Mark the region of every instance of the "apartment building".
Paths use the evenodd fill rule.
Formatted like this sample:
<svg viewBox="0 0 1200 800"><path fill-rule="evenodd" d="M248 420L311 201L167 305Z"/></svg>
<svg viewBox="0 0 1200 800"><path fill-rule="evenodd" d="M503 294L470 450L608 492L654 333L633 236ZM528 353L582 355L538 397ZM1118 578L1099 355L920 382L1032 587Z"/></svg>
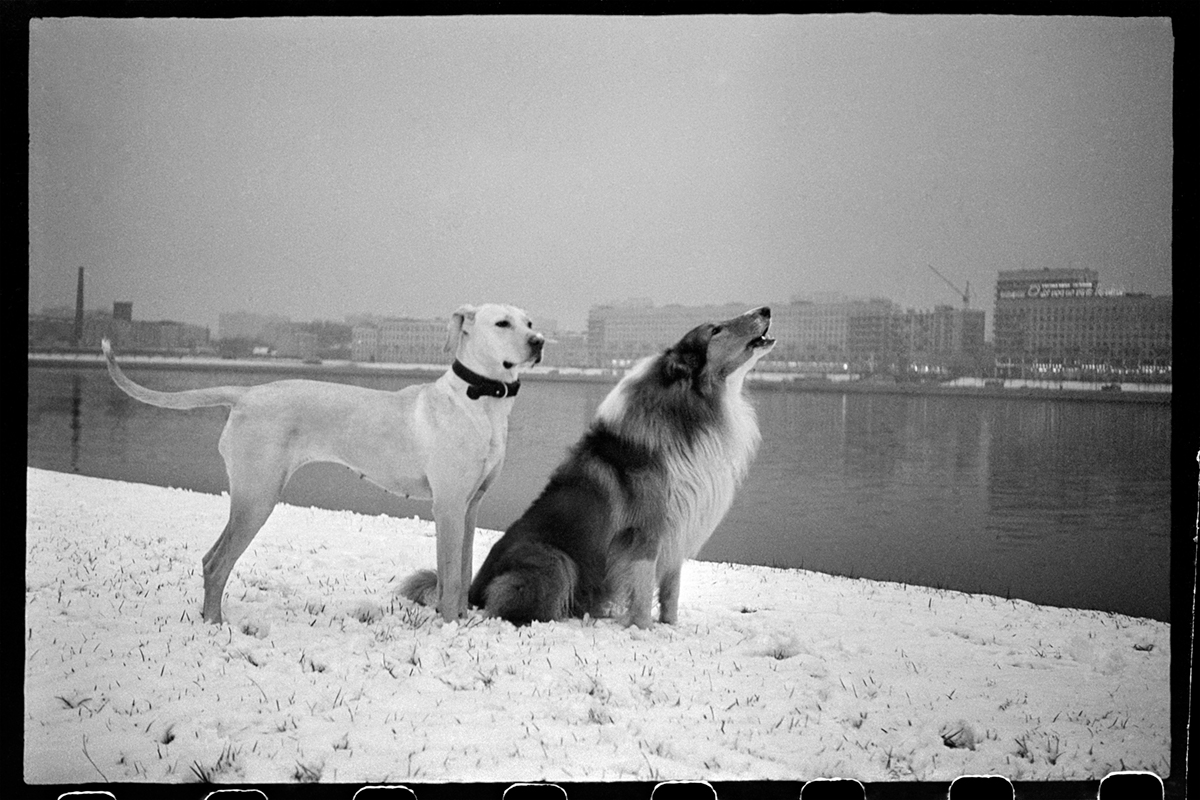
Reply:
<svg viewBox="0 0 1200 800"><path fill-rule="evenodd" d="M1096 271L1086 269L1002 270L997 279L994 333L996 364L1008 369L1031 364L1046 364L1074 368L1169 372L1172 361L1172 297L1102 291Z"/></svg>

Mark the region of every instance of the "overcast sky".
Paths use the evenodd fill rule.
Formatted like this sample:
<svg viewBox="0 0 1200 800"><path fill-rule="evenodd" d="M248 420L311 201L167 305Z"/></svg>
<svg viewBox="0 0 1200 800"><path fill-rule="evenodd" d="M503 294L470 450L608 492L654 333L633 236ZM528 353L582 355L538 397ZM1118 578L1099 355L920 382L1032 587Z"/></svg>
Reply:
<svg viewBox="0 0 1200 800"><path fill-rule="evenodd" d="M216 327L220 312L243 310L333 321L355 313L443 317L463 302L507 301L580 330L592 305L639 296L663 303L779 303L811 293L883 296L917 309L960 300L926 265L978 294L971 304L991 312L997 270L1046 267L1093 267L1107 286L1170 294L1173 36L1166 19L844 16L614 18L563 17L178 20L34 20L30 30L30 309L74 304L76 269L86 267L88 309L132 300L136 319L172 319Z"/></svg>

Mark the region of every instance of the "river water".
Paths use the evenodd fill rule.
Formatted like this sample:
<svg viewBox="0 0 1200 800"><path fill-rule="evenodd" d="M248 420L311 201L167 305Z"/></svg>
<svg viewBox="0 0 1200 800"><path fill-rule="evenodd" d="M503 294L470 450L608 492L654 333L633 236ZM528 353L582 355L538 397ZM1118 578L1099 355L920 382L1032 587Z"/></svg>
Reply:
<svg viewBox="0 0 1200 800"><path fill-rule="evenodd" d="M699 556L703 559L796 568L1019 598L1045 604L1105 610L1169 621L1171 412L1169 405L1046 399L825 393L761 389L752 391L764 442L734 505ZM29 367L27 464L45 469L219 493L228 487L216 443L228 412L220 408L178 412L144 405L126 396L95 366ZM527 380L512 412L506 469L481 506L480 526L503 530L525 509L592 416L610 385ZM430 518L430 502L395 499L338 465L310 465L300 470L285 490L283 502L376 514ZM140 383L167 390L272 380L270 373L143 369L127 370ZM383 389L396 389L417 381L385 376L337 379Z"/></svg>

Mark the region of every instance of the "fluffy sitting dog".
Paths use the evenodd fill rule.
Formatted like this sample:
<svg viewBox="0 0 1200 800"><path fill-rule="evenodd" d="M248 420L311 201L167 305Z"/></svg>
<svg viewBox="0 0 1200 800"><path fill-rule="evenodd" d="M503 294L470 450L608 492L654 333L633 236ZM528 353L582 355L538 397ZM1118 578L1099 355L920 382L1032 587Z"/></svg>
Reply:
<svg viewBox="0 0 1200 800"><path fill-rule="evenodd" d="M623 623L648 628L657 587L660 621L671 625L677 621L681 566L701 548L725 514L761 440L754 411L742 391L746 374L775 344L768 336L770 309L762 307L721 323L699 325L666 351L637 363L601 403L591 427L553 474L543 492L493 547L469 588L469 602L518 625L575 616L620 614Z"/></svg>

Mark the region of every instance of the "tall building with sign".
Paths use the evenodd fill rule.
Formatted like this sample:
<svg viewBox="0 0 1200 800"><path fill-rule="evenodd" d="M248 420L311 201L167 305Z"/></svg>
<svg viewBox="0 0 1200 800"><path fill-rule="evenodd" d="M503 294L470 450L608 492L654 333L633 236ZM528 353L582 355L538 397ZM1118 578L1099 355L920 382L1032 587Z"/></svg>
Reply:
<svg viewBox="0 0 1200 800"><path fill-rule="evenodd" d="M1161 378L1170 375L1172 356L1172 297L1102 291L1097 271L1085 269L1001 270L996 285L994 339L997 370L1009 375L1047 369L1093 373L1143 374Z"/></svg>

